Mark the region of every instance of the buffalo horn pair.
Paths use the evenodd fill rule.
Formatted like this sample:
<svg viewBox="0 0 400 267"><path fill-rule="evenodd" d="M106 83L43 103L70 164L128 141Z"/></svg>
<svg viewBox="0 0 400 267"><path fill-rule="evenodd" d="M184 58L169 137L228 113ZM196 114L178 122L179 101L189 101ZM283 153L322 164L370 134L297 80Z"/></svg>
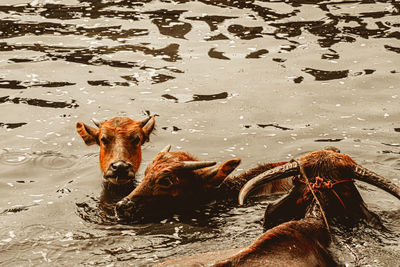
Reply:
<svg viewBox="0 0 400 267"><path fill-rule="evenodd" d="M92 118L92 122L99 128L101 126L101 122L98 120L94 118ZM147 123L152 117L149 117L141 121L141 127L144 127Z"/></svg>
<svg viewBox="0 0 400 267"><path fill-rule="evenodd" d="M244 204L244 200L258 187L266 184L276 180L282 179L300 174L300 167L298 161L292 161L283 165L267 171L255 177L246 183L241 190L239 194L239 204L242 205ZM395 184L389 180L357 164L355 164L353 168L354 179L362 181L375 186L391 194L400 200L400 187Z"/></svg>

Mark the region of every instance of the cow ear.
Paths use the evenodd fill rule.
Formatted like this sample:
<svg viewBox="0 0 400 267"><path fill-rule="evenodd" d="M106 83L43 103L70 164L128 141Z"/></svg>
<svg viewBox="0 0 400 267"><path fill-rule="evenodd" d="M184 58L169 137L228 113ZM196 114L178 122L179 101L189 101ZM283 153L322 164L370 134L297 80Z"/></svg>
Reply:
<svg viewBox="0 0 400 267"><path fill-rule="evenodd" d="M149 137L155 126L155 118L156 117L152 116L151 117L147 119L142 122L144 125L143 124L142 128L144 135L143 139L142 144L146 142L147 141L149 141Z"/></svg>
<svg viewBox="0 0 400 267"><path fill-rule="evenodd" d="M87 125L82 122L77 122L76 125L76 129L78 133L82 138L86 144L87 145L99 144L98 138L99 134L99 129L94 128Z"/></svg>
<svg viewBox="0 0 400 267"><path fill-rule="evenodd" d="M204 169L204 171L202 175L206 180L207 178L207 185L214 187L219 186L222 182L231 172L237 168L241 161L242 160L238 158L234 158L227 161L219 165L214 166L210 167Z"/></svg>

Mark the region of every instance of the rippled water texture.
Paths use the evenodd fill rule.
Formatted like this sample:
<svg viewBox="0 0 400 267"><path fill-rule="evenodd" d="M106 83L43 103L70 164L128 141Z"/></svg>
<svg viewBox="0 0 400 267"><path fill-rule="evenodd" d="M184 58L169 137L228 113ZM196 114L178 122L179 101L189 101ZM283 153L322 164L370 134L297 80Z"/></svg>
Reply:
<svg viewBox="0 0 400 267"><path fill-rule="evenodd" d="M246 246L262 232L260 221L268 200L259 201L244 207L213 206L186 216L176 216L158 223L123 225L98 211L98 199L101 187L97 147L86 147L75 131L75 121L90 123L90 118L104 119L127 114L136 119L143 119L149 114L157 114L157 131L143 148L142 177L144 168L165 144L172 144L172 149L187 151L204 160L223 161L233 157L242 157L242 164L236 174L261 162L286 160L329 145L334 145L366 167L399 183L400 161L400 1L289 1L167 0L163 1L107 0L0 0L0 229L0 266L63 266L68 265L147 266L171 258L197 253ZM360 183L359 188L368 206L382 218L388 232L363 227L340 233L331 250L340 261L351 266L400 266L400 202L386 193Z"/></svg>

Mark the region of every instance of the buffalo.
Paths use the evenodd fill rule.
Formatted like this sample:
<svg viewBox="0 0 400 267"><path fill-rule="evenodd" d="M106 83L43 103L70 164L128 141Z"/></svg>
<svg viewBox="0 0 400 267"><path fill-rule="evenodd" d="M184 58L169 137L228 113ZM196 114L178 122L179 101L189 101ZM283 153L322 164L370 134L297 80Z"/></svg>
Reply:
<svg viewBox="0 0 400 267"><path fill-rule="evenodd" d="M100 146L100 154L99 156L100 168L103 174L103 190L100 197L102 203L115 203L127 195L135 188L136 184L135 175L141 163L141 146L147 141L149 141L149 137L155 126L155 118L152 116L140 121L136 121L126 117L117 117L104 121L100 122L93 120L96 128L90 126L82 122L76 122L76 129L79 134L87 145L91 145L96 144Z"/></svg>
<svg viewBox="0 0 400 267"><path fill-rule="evenodd" d="M330 148L319 151L312 152L298 159L276 167L261 174L248 181L241 190L239 196L239 204L243 204L247 197L257 191L259 187L289 177L293 177L293 187L285 197L275 203L269 205L266 210L263 225L266 231L254 242L248 248L206 253L167 261L158 266L200 266L204 265L217 267L228 266L337 266L337 263L327 249L332 241L329 224L339 224L349 228L362 220L371 225L382 227L379 217L368 210L355 185L354 180L362 181L375 186L387 192L400 199L400 188L389 180L357 164L348 156L341 154L336 148Z"/></svg>
<svg viewBox="0 0 400 267"><path fill-rule="evenodd" d="M240 164L241 160L237 158L228 160L218 165L213 161L200 161L186 152L170 152L170 146L168 146L156 156L153 161L146 169L144 178L138 186L128 195L116 204L116 214L121 220L130 221L138 221L159 219L167 217L174 213L179 213L183 211L193 211L201 206L214 201L235 201L241 188L247 181L261 173L276 166L284 164L284 162L269 164L271 163L261 165L235 177L229 177L230 173ZM292 186L292 182L289 178L268 185L263 191L270 193L288 191Z"/></svg>

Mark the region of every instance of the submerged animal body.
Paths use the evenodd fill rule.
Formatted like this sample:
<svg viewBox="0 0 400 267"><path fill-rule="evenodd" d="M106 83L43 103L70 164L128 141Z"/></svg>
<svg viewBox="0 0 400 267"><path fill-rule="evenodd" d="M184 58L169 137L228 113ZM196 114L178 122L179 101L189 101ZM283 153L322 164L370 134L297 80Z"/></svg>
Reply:
<svg viewBox="0 0 400 267"><path fill-rule="evenodd" d="M298 221L292 221L284 223L271 229L260 236L248 247L220 251L216 251L188 256L182 258L172 259L156 265L156 267L179 267L183 266L192 267L202 266L225 267L235 266L252 267L274 266L279 267L293 266L300 267L325 266L338 266L326 248L329 244L330 240L324 224L318 220L310 219L303 219Z"/></svg>
<svg viewBox="0 0 400 267"><path fill-rule="evenodd" d="M268 183L294 176L293 187L288 195L275 203L268 206L265 214L264 223L265 232L250 246L241 250L230 250L225 253L219 252L214 259L208 254L203 254L167 261L159 266L199 266L203 265L220 267L225 266L336 266L337 264L329 253L328 248L331 241L329 229L329 224L338 223L350 227L361 220L375 226L381 226L379 218L371 212L367 208L354 184L354 179L364 181L390 193L400 200L400 188L389 180L366 169L357 164L349 157L340 153L335 149L326 149L319 151L312 152L300 158L267 171L248 181L239 194L239 203L243 204L244 200L258 188Z"/></svg>
<svg viewBox="0 0 400 267"><path fill-rule="evenodd" d="M188 210L194 210L201 205L216 201L232 200L237 198L240 189L249 179L266 170L285 163L265 164L253 169L237 177L228 177L231 172L240 164L240 159L237 158L228 160L218 165L212 161L199 161L189 154L182 152L169 152L170 147L167 148L158 154L147 168L145 172L145 177L140 184L126 197L116 205L116 214L120 219L129 220L136 220L166 217L173 213ZM288 191L291 187L291 180L288 179L283 181L279 181L269 186L268 192L283 191Z"/></svg>
<svg viewBox="0 0 400 267"><path fill-rule="evenodd" d="M103 174L103 190L100 199L103 203L115 203L131 192L134 188L136 184L135 175L141 163L141 146L147 141L155 125L155 118L152 116L144 120L140 121L136 121L126 117L115 117L109 120L98 122L93 119L93 123L98 127L94 128L82 122L76 122L76 129L79 134L87 145L97 144L100 148L100 153L99 158L100 168Z"/></svg>

